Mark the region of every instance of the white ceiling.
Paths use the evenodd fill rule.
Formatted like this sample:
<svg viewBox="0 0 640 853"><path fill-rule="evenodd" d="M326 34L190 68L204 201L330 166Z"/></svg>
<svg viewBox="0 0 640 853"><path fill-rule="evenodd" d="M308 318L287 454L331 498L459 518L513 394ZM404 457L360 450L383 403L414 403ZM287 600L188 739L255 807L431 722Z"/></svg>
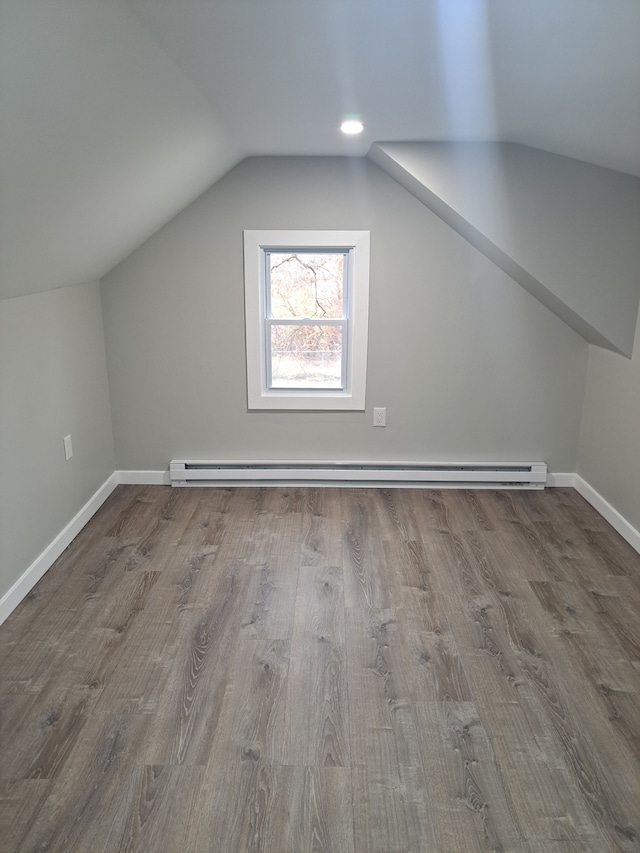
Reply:
<svg viewBox="0 0 640 853"><path fill-rule="evenodd" d="M519 142L640 176L640 0L0 0L0 296L12 296L99 278L243 157L262 154L365 154L374 141L493 139ZM346 139L337 130L342 116L360 113L367 128L360 139Z"/></svg>
<svg viewBox="0 0 640 853"><path fill-rule="evenodd" d="M207 0L127 0L146 28L179 66L189 73L242 150L247 153L338 154L351 150L364 155L375 140L498 139L524 143L640 175L640 0ZM361 113L368 127L362 140L349 148L336 130L343 113Z"/></svg>

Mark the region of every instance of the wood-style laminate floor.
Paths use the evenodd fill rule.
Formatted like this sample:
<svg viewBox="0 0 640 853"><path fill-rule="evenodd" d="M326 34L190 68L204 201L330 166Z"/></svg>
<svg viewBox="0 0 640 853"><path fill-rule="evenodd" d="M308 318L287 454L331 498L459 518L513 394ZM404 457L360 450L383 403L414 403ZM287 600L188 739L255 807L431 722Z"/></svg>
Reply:
<svg viewBox="0 0 640 853"><path fill-rule="evenodd" d="M1 629L0 851L150 851L154 853L360 851L571 853L640 850L640 558L573 489L551 489L544 492L279 488L208 489L120 486Z"/></svg>

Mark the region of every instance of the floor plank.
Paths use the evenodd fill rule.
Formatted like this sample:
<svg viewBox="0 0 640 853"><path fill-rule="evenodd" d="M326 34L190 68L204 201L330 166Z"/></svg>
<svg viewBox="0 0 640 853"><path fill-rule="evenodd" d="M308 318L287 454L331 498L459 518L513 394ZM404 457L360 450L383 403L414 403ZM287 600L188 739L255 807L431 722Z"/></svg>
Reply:
<svg viewBox="0 0 640 853"><path fill-rule="evenodd" d="M188 488L120 486L0 629L0 849L9 853L38 851L195 853L229 851L359 853L363 851L441 853L592 853L640 851L640 558L572 488L535 491L321 488Z"/></svg>
<svg viewBox="0 0 640 853"><path fill-rule="evenodd" d="M350 766L350 760L344 605L342 571L339 567L300 567L296 603L296 616L292 639L293 654L289 665L288 694L286 709L286 740L282 763L286 765L319 766Z"/></svg>

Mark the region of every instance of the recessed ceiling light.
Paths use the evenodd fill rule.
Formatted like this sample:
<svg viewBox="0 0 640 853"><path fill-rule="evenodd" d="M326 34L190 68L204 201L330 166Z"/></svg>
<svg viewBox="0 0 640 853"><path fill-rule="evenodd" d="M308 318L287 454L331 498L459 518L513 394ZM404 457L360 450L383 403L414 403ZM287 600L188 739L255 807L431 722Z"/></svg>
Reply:
<svg viewBox="0 0 640 853"><path fill-rule="evenodd" d="M364 127L363 123L358 119L347 119L342 122L341 127L341 131L346 134L350 135L354 135L358 134L362 132Z"/></svg>

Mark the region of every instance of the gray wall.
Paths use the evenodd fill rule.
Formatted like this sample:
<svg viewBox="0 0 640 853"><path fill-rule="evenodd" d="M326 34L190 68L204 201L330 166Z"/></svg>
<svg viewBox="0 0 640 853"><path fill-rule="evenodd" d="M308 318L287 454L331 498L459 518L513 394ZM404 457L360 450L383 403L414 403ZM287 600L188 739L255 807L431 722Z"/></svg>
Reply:
<svg viewBox="0 0 640 853"><path fill-rule="evenodd" d="M580 439L577 472L621 513L636 529L640 530L640 316L636 330L634 352L631 360L590 346L585 400Z"/></svg>
<svg viewBox="0 0 640 853"><path fill-rule="evenodd" d="M374 164L364 159L257 158L244 161L102 280L102 299L117 467L123 469L166 469L170 458L288 458L459 461L541 459L556 471L574 471L587 359L587 344ZM242 229L371 229L372 251L367 409L365 413L307 413L247 412L246 392L242 252ZM372 428L372 406L387 406L387 429Z"/></svg>
<svg viewBox="0 0 640 853"><path fill-rule="evenodd" d="M59 533L114 470L114 460L99 289L98 282L0 301L0 551L0 598ZM74 455L67 463L64 458L63 436L72 434Z"/></svg>

